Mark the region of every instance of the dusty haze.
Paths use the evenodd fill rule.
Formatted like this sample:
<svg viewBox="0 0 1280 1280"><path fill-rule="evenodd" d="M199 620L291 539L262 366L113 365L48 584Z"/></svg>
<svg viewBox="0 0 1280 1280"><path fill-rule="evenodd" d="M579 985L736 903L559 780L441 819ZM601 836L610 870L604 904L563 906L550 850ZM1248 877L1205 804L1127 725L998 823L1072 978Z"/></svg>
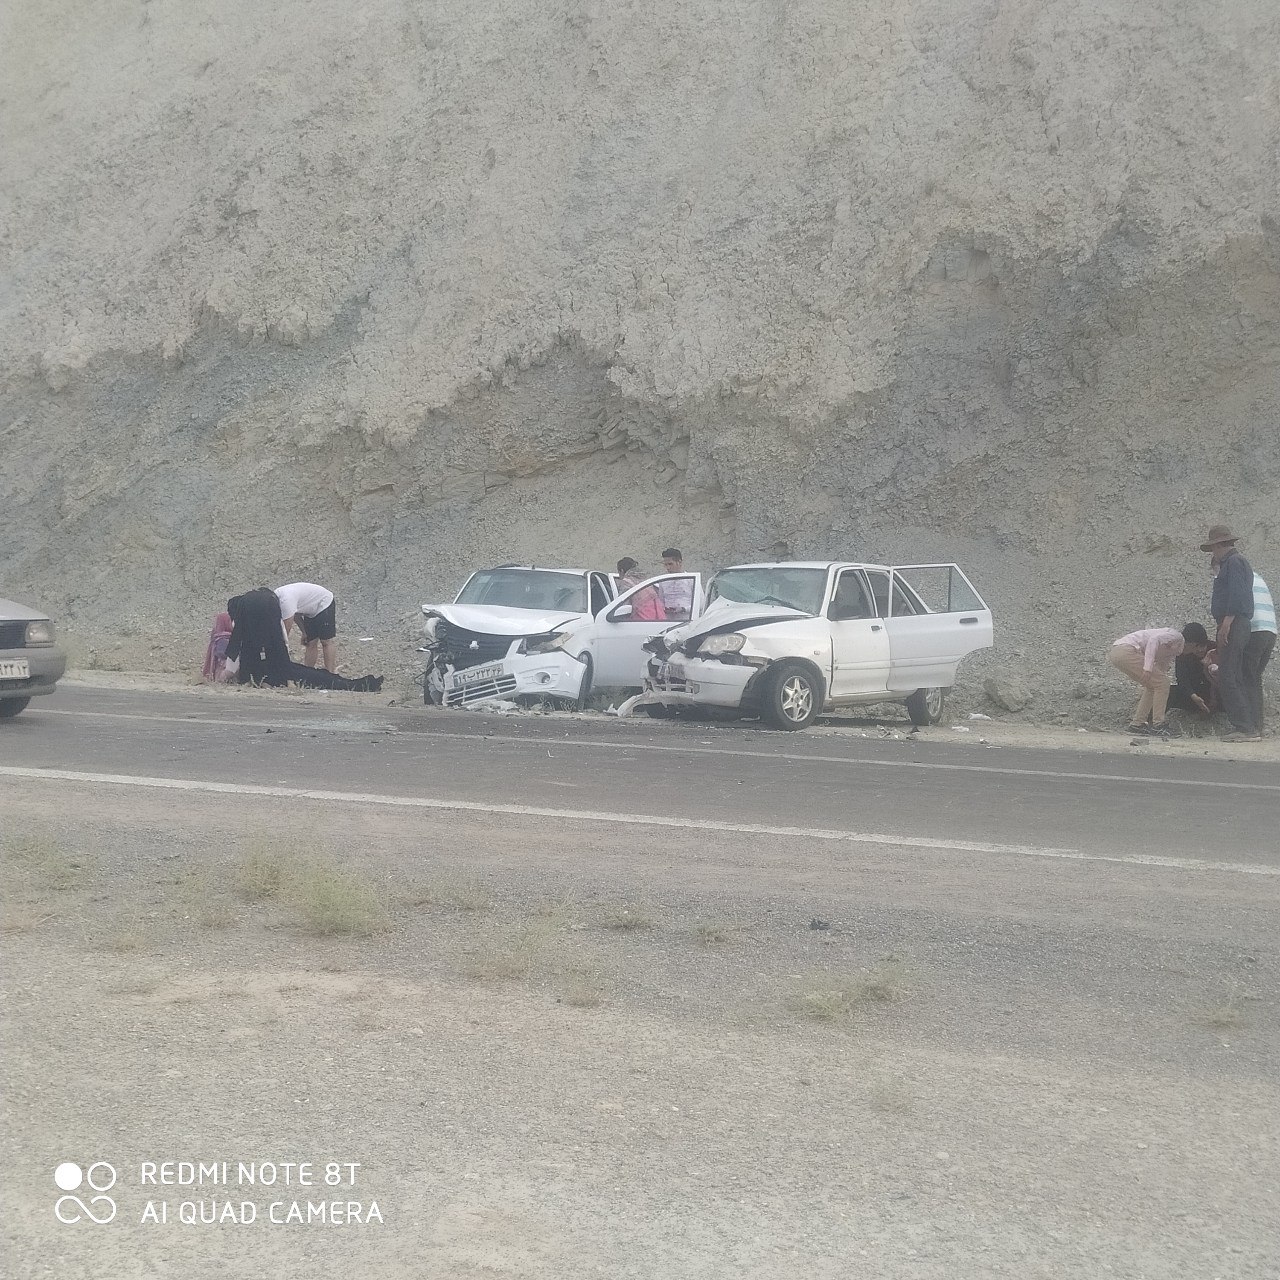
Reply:
<svg viewBox="0 0 1280 1280"><path fill-rule="evenodd" d="M350 664L410 670L416 605L454 590L469 567L498 560L607 564L629 553L651 568L673 540L699 568L761 555L960 560L997 608L1001 663L1029 674L1040 703L1105 701L1100 649L1123 630L1205 615L1208 569L1195 546L1209 522L1232 521L1258 567L1280 586L1280 13L1272 0L893 0L726 3L405 3L9 0L0 19L5 283L0 300L0 525L4 593L44 603L100 665L183 666L202 646L207 619L232 590L303 577L339 592Z"/></svg>

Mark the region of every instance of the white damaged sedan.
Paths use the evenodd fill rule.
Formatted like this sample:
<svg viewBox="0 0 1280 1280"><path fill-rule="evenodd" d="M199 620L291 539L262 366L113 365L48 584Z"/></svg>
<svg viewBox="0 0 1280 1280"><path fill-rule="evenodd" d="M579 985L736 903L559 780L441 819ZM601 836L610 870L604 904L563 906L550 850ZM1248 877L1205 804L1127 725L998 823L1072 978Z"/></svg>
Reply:
<svg viewBox="0 0 1280 1280"><path fill-rule="evenodd" d="M954 564L895 566L854 563L786 563L740 565L720 570L708 584L705 609L696 621L666 631L647 646L651 654L644 695L637 701L655 715L660 708L716 710L760 718L779 730L803 730L824 710L894 701L905 703L914 725L936 724L941 718L946 691L954 684L960 662L969 653L993 645L992 614L961 570Z"/></svg>
<svg viewBox="0 0 1280 1280"><path fill-rule="evenodd" d="M425 702L448 707L465 707L491 701L555 701L582 707L594 688L639 689L644 680L647 657L643 646L662 631L701 612L701 582L698 574L663 574L618 593L614 575L596 571L506 565L473 573L452 604L423 604L429 661L423 680ZM663 599L681 604L679 609L664 607Z"/></svg>

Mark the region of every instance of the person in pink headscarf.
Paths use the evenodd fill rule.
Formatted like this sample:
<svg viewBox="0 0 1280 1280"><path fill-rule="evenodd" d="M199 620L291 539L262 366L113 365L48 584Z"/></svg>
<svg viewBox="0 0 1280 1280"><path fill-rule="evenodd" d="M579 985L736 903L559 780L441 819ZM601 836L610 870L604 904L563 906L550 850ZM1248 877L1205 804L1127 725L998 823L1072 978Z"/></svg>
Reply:
<svg viewBox="0 0 1280 1280"><path fill-rule="evenodd" d="M631 621L664 621L667 616L663 603L657 589L652 586L636 592L632 599ZM645 581L646 577L634 559L628 557L618 562L618 587L620 594Z"/></svg>
<svg viewBox="0 0 1280 1280"><path fill-rule="evenodd" d="M227 671L227 661L226 654L233 627L232 619L226 611L215 616L202 669L202 681L207 682L223 682L231 678L231 673Z"/></svg>

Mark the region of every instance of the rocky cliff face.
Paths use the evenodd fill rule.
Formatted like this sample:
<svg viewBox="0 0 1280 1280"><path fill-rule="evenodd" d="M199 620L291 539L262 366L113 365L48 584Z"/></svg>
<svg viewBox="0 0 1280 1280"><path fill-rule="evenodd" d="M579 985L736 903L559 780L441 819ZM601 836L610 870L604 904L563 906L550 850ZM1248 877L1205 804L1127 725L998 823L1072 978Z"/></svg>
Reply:
<svg viewBox="0 0 1280 1280"><path fill-rule="evenodd" d="M1194 544L1212 519L1240 526L1260 567L1280 580L1280 12L1272 0L861 0L471 2L199 0L11 0L3 40L5 290L0 298L0 534L8 592L43 601L101 653L124 635L122 660L187 661L221 598L257 582L312 577L338 589L351 626L405 661L416 604L454 588L468 567L497 560L607 563L631 553L649 567L672 540L699 566L764 555L960 559L998 608L1004 656L1049 691L1069 687L1115 633L1204 613L1206 572Z"/></svg>

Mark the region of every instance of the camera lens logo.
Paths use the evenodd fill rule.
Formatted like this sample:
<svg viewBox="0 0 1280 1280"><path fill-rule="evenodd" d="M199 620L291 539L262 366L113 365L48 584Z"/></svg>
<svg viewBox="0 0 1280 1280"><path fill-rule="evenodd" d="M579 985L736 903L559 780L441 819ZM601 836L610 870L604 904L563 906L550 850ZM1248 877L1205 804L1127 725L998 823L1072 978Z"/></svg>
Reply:
<svg viewBox="0 0 1280 1280"><path fill-rule="evenodd" d="M104 1193L114 1187L117 1177L114 1167L107 1162L97 1161L84 1170L74 1162L62 1162L54 1172L54 1182L59 1189L67 1194L60 1196L54 1206L55 1215L61 1223L70 1225L86 1219L102 1226L112 1221L116 1214L116 1202ZM75 1193L84 1185L98 1194L89 1197L87 1202Z"/></svg>

